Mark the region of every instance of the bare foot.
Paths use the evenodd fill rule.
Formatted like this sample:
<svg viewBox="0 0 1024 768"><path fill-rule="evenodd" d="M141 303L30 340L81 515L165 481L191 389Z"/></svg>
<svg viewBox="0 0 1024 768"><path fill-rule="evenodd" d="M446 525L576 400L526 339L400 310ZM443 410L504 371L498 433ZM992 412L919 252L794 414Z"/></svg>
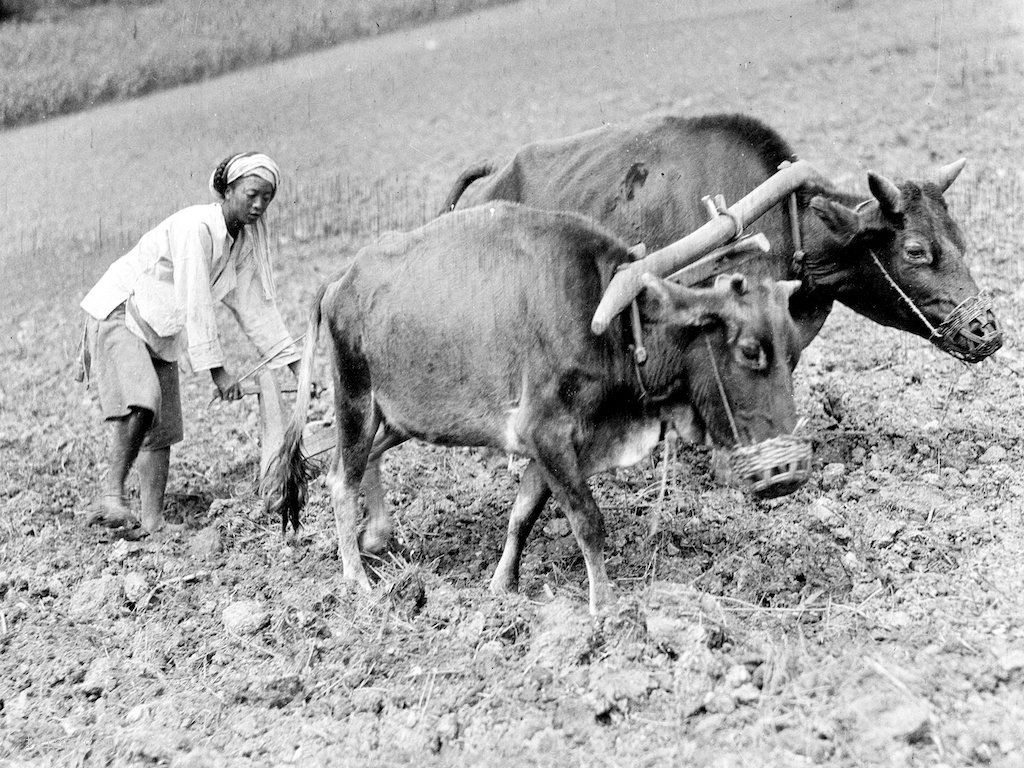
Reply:
<svg viewBox="0 0 1024 768"><path fill-rule="evenodd" d="M86 525L99 525L111 528L134 527L138 526L138 521L129 509L125 499L121 494L105 494L100 497L97 505L86 513L85 518Z"/></svg>
<svg viewBox="0 0 1024 768"><path fill-rule="evenodd" d="M175 533L185 530L187 526L184 522L180 523L174 523L168 522L162 515L156 519L149 519L143 518L142 527L147 533L152 534L160 532L163 533Z"/></svg>

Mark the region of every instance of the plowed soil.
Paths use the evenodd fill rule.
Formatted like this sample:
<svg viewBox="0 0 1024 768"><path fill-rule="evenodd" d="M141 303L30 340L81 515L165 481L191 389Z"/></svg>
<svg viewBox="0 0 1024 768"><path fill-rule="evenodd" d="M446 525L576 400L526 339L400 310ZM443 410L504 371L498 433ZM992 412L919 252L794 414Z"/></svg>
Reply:
<svg viewBox="0 0 1024 768"><path fill-rule="evenodd" d="M530 1L0 135L6 313L0 338L0 765L162 765L208 767L262 765L901 766L1024 765L1024 486L1021 244L1024 239L1024 19L1012 0L669 3ZM265 147L292 171L292 192L279 198L281 305L297 334L316 286L380 230L422 222L463 167L482 157L501 159L527 140L560 135L654 111L745 111L764 119L840 185L866 192L865 168L914 177L963 155L971 161L947 197L968 238L970 266L979 284L992 289L1008 343L993 359L969 369L924 342L837 309L795 372L799 410L815 443L816 471L809 484L785 499L758 503L712 481L707 450L689 445L592 482L609 530L608 563L618 602L596 618L586 613L586 575L577 544L557 506L547 509L528 545L520 594L497 597L487 591L523 462L412 443L393 450L384 463L387 498L397 517L393 546L379 559L366 559L376 582L368 595L341 579L327 492L316 482L301 535L283 537L255 494L258 425L255 402L210 405L207 376L183 377L187 437L172 455L169 514L183 528L145 538L88 527L82 523L105 467L105 436L92 394L69 377L81 320L76 301L127 239L177 205L202 200L206 166L228 142ZM223 317L239 372L254 361L229 317ZM330 418L329 397L320 398L314 416Z"/></svg>

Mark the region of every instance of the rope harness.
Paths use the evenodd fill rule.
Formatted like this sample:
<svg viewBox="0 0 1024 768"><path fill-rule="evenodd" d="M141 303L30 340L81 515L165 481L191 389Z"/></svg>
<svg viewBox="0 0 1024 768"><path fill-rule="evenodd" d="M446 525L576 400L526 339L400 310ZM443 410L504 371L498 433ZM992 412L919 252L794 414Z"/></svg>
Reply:
<svg viewBox="0 0 1024 768"><path fill-rule="evenodd" d="M890 287L902 298L904 302L909 308L929 331L929 341L936 343L943 338L938 329L934 327L923 313L919 309L913 301L895 281L881 263L873 249L868 249L868 252L873 262L877 267Z"/></svg>
<svg viewBox="0 0 1024 768"><path fill-rule="evenodd" d="M704 341L710 361L712 370L719 394L727 415L735 443L738 448L743 445L738 430L734 416L729 402L713 351L707 336L705 334Z"/></svg>
<svg viewBox="0 0 1024 768"><path fill-rule="evenodd" d="M789 195L789 213L791 225L791 232L794 249L792 260L793 271L798 275L802 275L805 256L805 252L802 247L802 234L799 216L797 195L795 191Z"/></svg>

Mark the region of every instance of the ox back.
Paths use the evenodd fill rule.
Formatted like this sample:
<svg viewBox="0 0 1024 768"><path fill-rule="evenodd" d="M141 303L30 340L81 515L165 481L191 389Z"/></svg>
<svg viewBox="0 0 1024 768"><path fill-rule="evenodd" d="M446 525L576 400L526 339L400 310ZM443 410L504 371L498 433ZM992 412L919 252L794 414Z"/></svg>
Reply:
<svg viewBox="0 0 1024 768"><path fill-rule="evenodd" d="M737 200L771 176L783 161L795 159L792 149L776 132L754 119L739 115L715 115L696 118L653 116L626 125L604 127L565 138L533 143L522 147L505 167L470 187L463 198L466 207L491 200L511 200L535 207L582 212L611 229L628 243L644 243L649 251L657 250L682 238L708 221L701 199L704 195L722 193L727 201ZM778 255L793 252L789 219L782 206L777 206L758 220L756 228L765 233ZM755 268L765 275L779 280L788 277L788 260L781 257L763 260Z"/></svg>
<svg viewBox="0 0 1024 768"><path fill-rule="evenodd" d="M385 421L398 431L437 444L493 447L505 451L519 451L509 420L521 408L525 385L550 387L581 415L594 407L580 398L613 398L630 408L633 404L615 391L631 386L633 376L620 326L599 337L590 332L588 312L596 305L616 265L627 259L626 248L618 239L571 214L545 214L501 203L462 214L458 213L409 234L390 235L361 252L349 272L324 301L332 335L361 350L368 361L376 403ZM584 371L599 385L580 391Z"/></svg>

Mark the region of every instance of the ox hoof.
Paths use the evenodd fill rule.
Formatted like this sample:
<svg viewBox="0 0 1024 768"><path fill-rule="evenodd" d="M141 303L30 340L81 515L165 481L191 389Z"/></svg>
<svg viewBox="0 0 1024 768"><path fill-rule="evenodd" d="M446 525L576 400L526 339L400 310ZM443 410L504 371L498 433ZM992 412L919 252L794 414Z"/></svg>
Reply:
<svg viewBox="0 0 1024 768"><path fill-rule="evenodd" d="M343 578L347 581L359 587L360 590L364 592L372 592L372 587L365 571L361 570L357 573L344 573Z"/></svg>
<svg viewBox="0 0 1024 768"><path fill-rule="evenodd" d="M378 555L385 551L391 539L392 533L391 528L380 530L368 529L362 533L359 539L359 546L361 551L374 555Z"/></svg>
<svg viewBox="0 0 1024 768"><path fill-rule="evenodd" d="M591 591L589 606L589 611L592 616L597 616L615 603L615 596L609 585L605 585Z"/></svg>
<svg viewBox="0 0 1024 768"><path fill-rule="evenodd" d="M489 588L491 593L498 595L514 593L518 592L519 584L518 576L508 573L496 572L490 582Z"/></svg>

